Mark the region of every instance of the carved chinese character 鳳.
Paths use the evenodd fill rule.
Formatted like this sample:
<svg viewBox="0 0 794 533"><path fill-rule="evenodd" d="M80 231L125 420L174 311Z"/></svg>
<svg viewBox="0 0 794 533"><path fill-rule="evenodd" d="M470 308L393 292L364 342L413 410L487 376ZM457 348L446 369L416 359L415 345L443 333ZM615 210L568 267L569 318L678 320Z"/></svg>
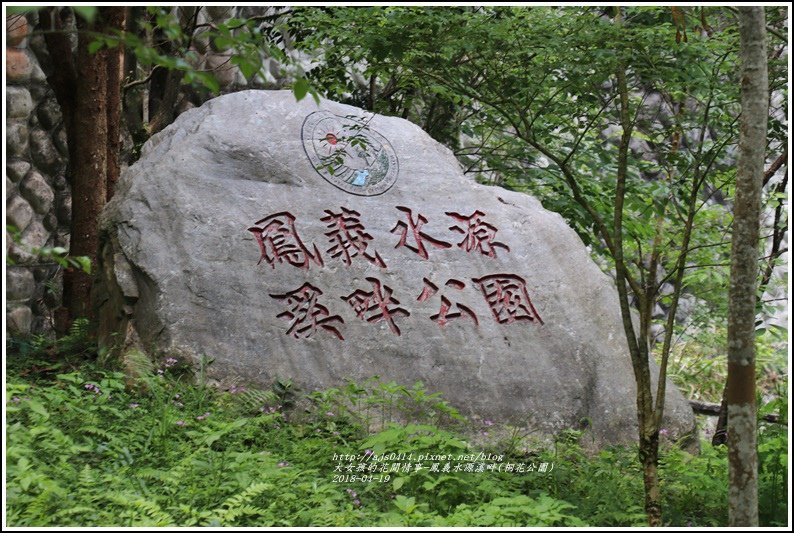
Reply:
<svg viewBox="0 0 794 533"><path fill-rule="evenodd" d="M522 277L512 274L494 274L472 279L479 287L497 322L507 324L522 320L526 321L544 323L531 301L527 291L525 281Z"/></svg>
<svg viewBox="0 0 794 533"><path fill-rule="evenodd" d="M266 217L256 222L256 226L247 228L255 237L260 249L261 255L257 265L264 260L274 268L276 264L285 262L299 268L308 269L310 260L314 262L319 266L323 266L322 258L315 244L313 254L302 242L295 227L295 217L288 212L280 212Z"/></svg>
<svg viewBox="0 0 794 533"><path fill-rule="evenodd" d="M331 315L326 307L318 302L318 297L324 293L318 288L308 283L304 283L300 288L283 294L269 294L273 299L284 300L287 310L276 316L290 321L290 325L286 333L298 339L311 337L318 329L331 333L343 341L343 336L333 324L345 322L339 315Z"/></svg>
<svg viewBox="0 0 794 533"><path fill-rule="evenodd" d="M494 258L496 257L496 248L501 248L509 252L509 247L503 243L496 241L495 237L498 230L495 226L483 221L484 213L476 209L472 214L467 216L454 212L446 212L445 214L456 220L460 224L455 226L450 226L450 230L463 234L465 238L457 245L467 252L478 251L484 255Z"/></svg>
<svg viewBox="0 0 794 533"><path fill-rule="evenodd" d="M329 231L325 233L332 245L327 251L334 258L340 257L343 262L348 266L352 263L352 258L360 255L371 263L385 269L386 265L376 250L373 255L366 253L369 243L373 238L366 231L360 220L360 213L341 207L341 212L335 213L329 210L323 211L328 215L320 219L323 222L327 222Z"/></svg>
<svg viewBox="0 0 794 533"><path fill-rule="evenodd" d="M442 249L450 248L451 244L439 240L432 237L421 231L421 227L429 221L422 214L418 214L415 222L411 209L403 206L398 206L395 208L407 214L407 222L399 220L391 231L394 234L398 229L402 232L398 243L394 248L398 248L403 246L416 253L426 260L429 256L424 245L425 240L431 246Z"/></svg>
<svg viewBox="0 0 794 533"><path fill-rule="evenodd" d="M477 316L469 307L457 302L451 302L443 293L441 296L441 305L438 313L429 318L434 321L441 327L445 326L449 322L458 318L470 318L474 321L475 326L479 324ZM429 299L438 292L438 286L426 278L423 278L424 287L416 301L423 302ZM466 284L456 279L449 279L445 284L446 287L450 287L456 290L463 290ZM457 311L451 312L453 305L457 307Z"/></svg>
<svg viewBox="0 0 794 533"><path fill-rule="evenodd" d="M399 306L400 302L392 297L392 289L373 276L364 278L372 285L373 291L366 291L359 289L342 298L351 306L358 317L363 320L371 323L375 323L383 321L387 322L392 332L399 336L401 332L394 320L396 316L410 317L410 312Z"/></svg>

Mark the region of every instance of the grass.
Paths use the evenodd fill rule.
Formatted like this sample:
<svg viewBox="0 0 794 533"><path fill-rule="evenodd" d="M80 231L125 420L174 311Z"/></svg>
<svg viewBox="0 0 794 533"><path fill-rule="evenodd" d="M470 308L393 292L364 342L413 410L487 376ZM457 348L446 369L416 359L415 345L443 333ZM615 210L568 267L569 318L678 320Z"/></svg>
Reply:
<svg viewBox="0 0 794 533"><path fill-rule="evenodd" d="M642 479L634 448L608 448L592 457L579 448L580 432L562 432L551 446L509 439L482 450L472 445L460 430L468 424L453 408L418 384L409 388L375 379L304 395L285 379L268 391L233 385L225 389L198 383L188 367L174 358L158 362L137 383L129 383L122 373L89 360L72 337L69 351L83 355L70 358L57 351L64 346L12 346L7 364L7 525L12 526L435 526L644 526ZM703 442L701 453L695 457L670 444L664 447L661 463L664 521L667 525L724 526L727 522L727 452ZM759 441L762 525L785 525L787 512L787 434L785 426L762 424ZM481 452L492 455L489 460L468 458ZM357 456L354 461L338 458L343 455Z"/></svg>

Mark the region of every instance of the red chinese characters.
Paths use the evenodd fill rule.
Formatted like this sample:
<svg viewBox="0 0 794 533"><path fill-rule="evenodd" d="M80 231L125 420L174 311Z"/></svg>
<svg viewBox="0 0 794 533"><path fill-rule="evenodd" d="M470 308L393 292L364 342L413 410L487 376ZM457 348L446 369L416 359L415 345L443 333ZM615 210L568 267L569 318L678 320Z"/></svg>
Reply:
<svg viewBox="0 0 794 533"><path fill-rule="evenodd" d="M522 320L543 324L543 321L530 300L526 287L525 281L522 277L512 274L495 274L473 279L483 294L497 322L504 324Z"/></svg>
<svg viewBox="0 0 794 533"><path fill-rule="evenodd" d="M283 294L269 294L273 299L284 300L287 310L276 316L290 321L290 325L286 333L298 339L311 337L318 329L334 335L341 340L345 340L333 323L344 323L343 319L337 315L331 315L326 307L318 303L318 297L323 294L321 290L305 282L300 288Z"/></svg>
<svg viewBox="0 0 794 533"><path fill-rule="evenodd" d="M436 322L441 328L451 321L458 318L470 318L474 323L476 327L479 323L476 314L468 307L455 301L454 305L458 310L454 312L449 312L453 308L453 304L448 298L442 294L441 297L441 306L438 313L429 318ZM423 302L429 299L438 292L438 287L426 278L423 278L424 286L422 291L416 301ZM450 279L444 284L448 287L458 290L463 290L466 284L456 279Z"/></svg>
<svg viewBox="0 0 794 533"><path fill-rule="evenodd" d="M469 215L448 211L444 213L456 222L448 229L462 236L460 241L445 242L429 235L422 229L429 221L422 213L414 213L410 207L396 206L403 216L390 231L400 236L395 248L405 247L427 261L430 248L449 249L454 245L468 253L479 254L496 259L498 250L510 253L510 247L496 239L498 228L485 221L485 213L476 209ZM296 228L296 218L290 212L284 211L267 216L248 229L254 235L260 250L259 265L263 260L275 269L277 263L285 263L307 271L313 261L319 268L325 265L316 244L305 245ZM333 315L320 301L323 291L308 281L299 288L283 294L269 294L283 303L285 310L276 316L289 322L286 334L298 339L306 339L320 331L344 340L340 327L345 322L340 315ZM385 270L387 264L375 249L373 236L367 232L358 211L341 206L338 210L326 209L320 221L327 227L324 233L330 244L325 253L349 266L358 258ZM503 324L526 321L543 325L543 321L530 299L524 278L515 274L498 273L470 279L482 294L496 321ZM342 298L362 321L375 324L384 321L392 333L400 337L402 320L412 313L395 298L393 289L375 277L365 277L371 290L357 289ZM479 320L474 310L456 299L471 303L458 292L466 290L469 280L449 279L440 287L427 278L422 278L424 284L416 301L435 307L440 300L436 313L429 317L441 328L458 319L464 319L458 325L468 324L468 319L478 328ZM428 300L438 298L431 304Z"/></svg>
<svg viewBox="0 0 794 533"><path fill-rule="evenodd" d="M314 262L319 266L323 266L322 258L315 244L313 254L302 242L295 227L295 217L288 212L280 212L266 217L256 222L256 226L247 228L255 237L259 246L261 254L258 264L264 260L274 268L276 263L281 263L285 262L299 268L308 269L310 260Z"/></svg>
<svg viewBox="0 0 794 533"><path fill-rule="evenodd" d="M367 253L368 244L373 238L366 231L360 220L360 213L341 207L341 213L335 213L329 210L324 211L327 215L319 220L327 223L329 231L325 233L332 245L327 251L334 258L340 257L343 262L349 266L353 258L359 255L378 267L386 268L386 264L377 252L372 255Z"/></svg>
<svg viewBox="0 0 794 533"><path fill-rule="evenodd" d="M509 252L510 250L508 246L495 240L496 233L498 231L496 227L483 221L484 213L476 209L471 215L467 216L454 212L446 212L446 214L456 220L460 225L452 226L449 229L464 235L463 240L457 245L467 252L478 251L484 255L492 258L496 258L496 248L501 248Z"/></svg>
<svg viewBox="0 0 794 533"><path fill-rule="evenodd" d="M424 244L425 240L431 246L442 249L450 248L451 244L439 240L432 237L421 231L421 227L429 221L421 214L417 215L416 221L414 221L411 209L403 206L398 206L395 208L407 214L407 222L403 221L398 221L391 232L402 231L400 239L395 249L403 246L416 253L424 259L428 259L428 254Z"/></svg>
<svg viewBox="0 0 794 533"><path fill-rule="evenodd" d="M392 332L399 336L401 332L394 320L396 316L410 317L410 312L399 306L400 302L392 297L393 290L374 277L364 278L372 285L373 290L368 292L361 289L358 289L349 295L341 298L352 307L357 316L361 319L371 323L375 323L383 321L387 322Z"/></svg>

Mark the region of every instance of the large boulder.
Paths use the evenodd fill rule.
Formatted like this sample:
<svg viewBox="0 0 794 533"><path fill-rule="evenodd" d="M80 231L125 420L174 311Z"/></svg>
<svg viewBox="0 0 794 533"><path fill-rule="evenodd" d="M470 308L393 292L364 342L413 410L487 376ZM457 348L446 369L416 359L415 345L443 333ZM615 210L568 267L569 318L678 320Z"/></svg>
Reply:
<svg viewBox="0 0 794 533"><path fill-rule="evenodd" d="M140 160L126 171L102 219L101 336L105 343L138 344L149 353L213 358L212 372L269 386L275 378L291 378L305 390L376 376L406 384L422 381L464 412L530 427L547 434L589 422L599 444L636 439L635 387L613 282L594 264L578 236L558 214L545 210L534 197L480 184L466 178L453 154L412 123L325 100L318 105L309 98L297 103L290 91L245 91L217 98L185 113L145 145ZM669 384L665 426L673 436L693 430L692 410L676 388Z"/></svg>

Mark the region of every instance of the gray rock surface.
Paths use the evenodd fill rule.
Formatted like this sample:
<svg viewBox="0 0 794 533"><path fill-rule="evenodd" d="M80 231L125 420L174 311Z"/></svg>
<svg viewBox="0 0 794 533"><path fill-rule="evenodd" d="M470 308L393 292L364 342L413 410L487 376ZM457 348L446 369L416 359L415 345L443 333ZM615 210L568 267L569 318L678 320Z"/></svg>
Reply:
<svg viewBox="0 0 794 533"><path fill-rule="evenodd" d="M9 266L6 273L6 298L10 301L21 301L28 300L33 296L36 287L34 277L32 272L26 269Z"/></svg>
<svg viewBox="0 0 794 533"><path fill-rule="evenodd" d="M31 166L28 162L24 161L15 161L13 162L9 162L6 166L6 175L14 182L19 182L27 173L30 170Z"/></svg>
<svg viewBox="0 0 794 533"><path fill-rule="evenodd" d="M9 112L7 113L8 118L19 119L27 119L33 109L33 102L30 93L26 88L22 87L10 86L6 88L6 108Z"/></svg>
<svg viewBox="0 0 794 533"><path fill-rule="evenodd" d="M38 107L37 115L41 123L46 129L51 130L62 121L62 114L57 101L51 100L47 100Z"/></svg>
<svg viewBox="0 0 794 533"><path fill-rule="evenodd" d="M38 168L51 174L59 173L64 166L60 156L53 143L48 133L44 130L36 129L30 133L31 154Z"/></svg>
<svg viewBox="0 0 794 533"><path fill-rule="evenodd" d="M28 139L29 131L26 123L22 122L7 120L6 141L7 157L23 157L27 155L29 144Z"/></svg>
<svg viewBox="0 0 794 533"><path fill-rule="evenodd" d="M150 352L213 357L212 372L268 385L277 377L292 379L305 389L322 388L377 375L409 385L419 380L466 413L527 426L548 434L590 421L596 443L629 442L636 438L635 388L613 283L595 264L575 232L532 196L477 184L464 177L453 154L407 120L368 114L354 107L322 100L322 113L305 122L318 108L310 97L296 104L290 91L247 91L222 96L186 113L145 145L141 159L124 173L116 194L103 214L99 293L101 337L107 345L114 338L141 345ZM669 385L665 427L675 436L693 429L693 413L675 386ZM339 239L340 213L356 247L345 247ZM356 125L363 127L363 144L350 137ZM336 169L313 165L306 153Z"/></svg>
<svg viewBox="0 0 794 533"><path fill-rule="evenodd" d="M6 317L6 326L8 333L23 335L27 335L31 331L32 314L31 309L26 306L12 306L7 308Z"/></svg>
<svg viewBox="0 0 794 533"><path fill-rule="evenodd" d="M43 226L43 225L36 220L34 220L21 235L24 242L35 248L42 248L47 244L50 234Z"/></svg>
<svg viewBox="0 0 794 533"><path fill-rule="evenodd" d="M6 202L6 223L15 226L20 232L25 230L30 225L34 215L31 207L21 196L14 196Z"/></svg>
<svg viewBox="0 0 794 533"><path fill-rule="evenodd" d="M52 206L54 199L54 193L44 177L36 171L31 171L20 185L20 191L23 197L25 197L37 213L44 214L48 213Z"/></svg>

